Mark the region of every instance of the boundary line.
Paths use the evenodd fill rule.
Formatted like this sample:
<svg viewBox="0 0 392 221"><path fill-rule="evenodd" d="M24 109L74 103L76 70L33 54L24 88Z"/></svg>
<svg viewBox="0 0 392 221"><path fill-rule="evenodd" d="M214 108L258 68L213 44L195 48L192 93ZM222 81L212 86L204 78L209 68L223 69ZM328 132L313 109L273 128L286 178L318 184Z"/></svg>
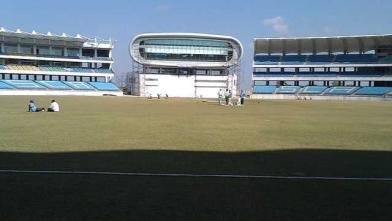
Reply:
<svg viewBox="0 0 392 221"><path fill-rule="evenodd" d="M48 174L71 175L95 175L118 176L135 176L170 177L190 177L209 178L207 177L216 178L238 178L267 179L294 180L313 180L336 181L392 181L392 178L388 177L334 177L312 176L291 176L269 175L248 175L226 174L202 174L180 173L158 173L136 172L120 172L98 171L75 171L53 170L19 170L7 169L9 170L1 169L0 173L19 174Z"/></svg>

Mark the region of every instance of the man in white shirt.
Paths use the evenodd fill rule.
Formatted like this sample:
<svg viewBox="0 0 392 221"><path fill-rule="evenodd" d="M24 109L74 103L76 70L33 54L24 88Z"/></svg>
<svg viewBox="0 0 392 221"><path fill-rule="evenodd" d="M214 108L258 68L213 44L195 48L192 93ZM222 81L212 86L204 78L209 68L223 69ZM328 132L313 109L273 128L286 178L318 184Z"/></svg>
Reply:
<svg viewBox="0 0 392 221"><path fill-rule="evenodd" d="M48 109L48 112L59 112L59 104L54 100L52 100L50 105Z"/></svg>
<svg viewBox="0 0 392 221"><path fill-rule="evenodd" d="M223 96L223 90L221 89L219 89L218 94L218 101L220 105L222 104Z"/></svg>

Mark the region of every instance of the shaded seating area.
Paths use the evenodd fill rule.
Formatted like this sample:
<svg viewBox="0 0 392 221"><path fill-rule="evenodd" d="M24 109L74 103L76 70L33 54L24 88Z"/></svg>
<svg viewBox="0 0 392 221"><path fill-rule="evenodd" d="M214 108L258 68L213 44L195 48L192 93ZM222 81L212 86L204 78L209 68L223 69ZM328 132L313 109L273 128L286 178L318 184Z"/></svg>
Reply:
<svg viewBox="0 0 392 221"><path fill-rule="evenodd" d="M105 82L90 82L88 83L92 85L92 86L98 90L105 91L117 91L119 90L114 84Z"/></svg>
<svg viewBox="0 0 392 221"><path fill-rule="evenodd" d="M30 80L4 80L1 82L3 82L17 89L39 89L44 90L48 88L40 84Z"/></svg>
<svg viewBox="0 0 392 221"><path fill-rule="evenodd" d="M73 89L76 90L95 90L95 88L88 83L86 82L64 82L66 81L62 82L67 85Z"/></svg>
<svg viewBox="0 0 392 221"><path fill-rule="evenodd" d="M72 88L60 81L35 81L38 83L50 89L65 90L71 90Z"/></svg>
<svg viewBox="0 0 392 221"><path fill-rule="evenodd" d="M335 62L348 63L374 63L378 61L377 57L373 54L338 54L340 55L336 55Z"/></svg>
<svg viewBox="0 0 392 221"><path fill-rule="evenodd" d="M361 88L355 92L355 94L360 95L383 95L389 92L392 92L392 87L363 87Z"/></svg>
<svg viewBox="0 0 392 221"><path fill-rule="evenodd" d="M293 94L297 93L300 89L300 87L298 86L281 86L277 89L276 93L281 94Z"/></svg>
<svg viewBox="0 0 392 221"><path fill-rule="evenodd" d="M282 56L282 63L285 64L300 64L305 63L307 56L305 55L284 55L286 56Z"/></svg>
<svg viewBox="0 0 392 221"><path fill-rule="evenodd" d="M11 86L12 85L7 84L4 82L0 81L0 89L11 89L15 88Z"/></svg>
<svg viewBox="0 0 392 221"><path fill-rule="evenodd" d="M321 94L328 88L325 86L306 86L308 87L304 87L300 92L302 94Z"/></svg>
<svg viewBox="0 0 392 221"><path fill-rule="evenodd" d="M4 89L15 90L19 89L36 90L36 89L41 90L79 90L100 91L121 91L113 83L105 82L77 82L55 81L49 81L41 80L37 81L27 80L0 80L0 89Z"/></svg>
<svg viewBox="0 0 392 221"><path fill-rule="evenodd" d="M256 85L253 89L253 93L258 94L273 94L275 92L276 88L276 86L267 86Z"/></svg>
<svg viewBox="0 0 392 221"><path fill-rule="evenodd" d="M337 87L332 87L326 90L324 93L330 95L349 95L353 93L360 88L356 87L347 87L339 86Z"/></svg>
<svg viewBox="0 0 392 221"><path fill-rule="evenodd" d="M254 60L256 65L257 64L276 64L281 61L281 56L279 55L255 55Z"/></svg>

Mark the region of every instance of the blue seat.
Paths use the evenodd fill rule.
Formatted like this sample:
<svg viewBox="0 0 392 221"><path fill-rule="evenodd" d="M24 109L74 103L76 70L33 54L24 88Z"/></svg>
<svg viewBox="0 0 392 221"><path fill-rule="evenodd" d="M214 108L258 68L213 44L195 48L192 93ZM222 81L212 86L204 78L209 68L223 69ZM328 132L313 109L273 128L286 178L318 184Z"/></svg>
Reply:
<svg viewBox="0 0 392 221"><path fill-rule="evenodd" d="M95 90L95 88L86 82L71 82L63 81L63 83L67 85L73 89L76 90Z"/></svg>
<svg viewBox="0 0 392 221"><path fill-rule="evenodd" d="M340 55L336 55L336 57L335 62L350 63L373 63L377 62L378 59L377 59L376 55L372 54L338 54Z"/></svg>
<svg viewBox="0 0 392 221"><path fill-rule="evenodd" d="M276 88L276 86L267 86L255 85L253 88L253 93L258 94L273 94L275 92Z"/></svg>
<svg viewBox="0 0 392 221"><path fill-rule="evenodd" d="M0 70L5 70L6 68L6 66L2 65L0 65Z"/></svg>
<svg viewBox="0 0 392 221"><path fill-rule="evenodd" d="M320 94L324 92L327 88L326 86L308 86L304 88L303 88L301 92L299 93L304 94Z"/></svg>
<svg viewBox="0 0 392 221"><path fill-rule="evenodd" d="M349 95L354 93L358 88L359 87L349 87L337 86L339 87L334 87L327 89L324 93L324 94L335 95Z"/></svg>
<svg viewBox="0 0 392 221"><path fill-rule="evenodd" d="M305 62L307 57L306 55L284 55L286 56L282 56L282 63L285 64L301 64Z"/></svg>
<svg viewBox="0 0 392 221"><path fill-rule="evenodd" d="M314 63L329 63L333 62L334 58L334 56L328 55L309 55L307 61L307 62Z"/></svg>
<svg viewBox="0 0 392 221"><path fill-rule="evenodd" d="M33 81L29 80L3 80L5 83L10 85L18 89L47 89L46 87Z"/></svg>
<svg viewBox="0 0 392 221"><path fill-rule="evenodd" d="M293 94L297 93L300 89L300 87L298 86L280 86L277 90L277 92L275 93L282 94Z"/></svg>
<svg viewBox="0 0 392 221"><path fill-rule="evenodd" d="M340 72L339 75L346 76L358 76L365 77L363 76L376 77L383 76L384 74L385 73L377 72Z"/></svg>
<svg viewBox="0 0 392 221"><path fill-rule="evenodd" d="M97 89L103 91L117 91L119 90L115 85L111 83L101 82L89 82L89 84L90 84Z"/></svg>
<svg viewBox="0 0 392 221"><path fill-rule="evenodd" d="M392 91L392 87L363 87L359 89L355 92L355 94L360 95L383 95L387 93Z"/></svg>
<svg viewBox="0 0 392 221"><path fill-rule="evenodd" d="M7 84L4 82L0 81L0 89L11 89L15 88L11 86L12 85Z"/></svg>
<svg viewBox="0 0 392 221"><path fill-rule="evenodd" d="M65 84L60 81L35 81L38 83L50 89L65 90L71 90L72 88Z"/></svg>
<svg viewBox="0 0 392 221"><path fill-rule="evenodd" d="M279 55L255 55L254 60L256 65L257 64L278 64L276 63L280 62L281 56Z"/></svg>

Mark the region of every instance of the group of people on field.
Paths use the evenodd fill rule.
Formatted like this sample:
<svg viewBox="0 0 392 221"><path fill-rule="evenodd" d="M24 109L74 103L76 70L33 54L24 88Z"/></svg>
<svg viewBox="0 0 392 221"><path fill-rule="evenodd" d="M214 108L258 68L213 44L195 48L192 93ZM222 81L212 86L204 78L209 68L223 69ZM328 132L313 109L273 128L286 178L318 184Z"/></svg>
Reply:
<svg viewBox="0 0 392 221"><path fill-rule="evenodd" d="M28 104L28 112L42 112L46 111L46 109L41 107L37 107L34 101L32 100L30 100ZM48 108L47 107L47 112L58 112L60 111L60 107L58 103L54 100L52 100Z"/></svg>
<svg viewBox="0 0 392 221"><path fill-rule="evenodd" d="M233 105L240 106L244 105L244 101L246 96L245 92L242 90L241 90L239 95L238 98L233 101L233 94L231 90L227 89L223 90L224 89L220 89L218 92L218 101L220 105L231 106L235 106Z"/></svg>

